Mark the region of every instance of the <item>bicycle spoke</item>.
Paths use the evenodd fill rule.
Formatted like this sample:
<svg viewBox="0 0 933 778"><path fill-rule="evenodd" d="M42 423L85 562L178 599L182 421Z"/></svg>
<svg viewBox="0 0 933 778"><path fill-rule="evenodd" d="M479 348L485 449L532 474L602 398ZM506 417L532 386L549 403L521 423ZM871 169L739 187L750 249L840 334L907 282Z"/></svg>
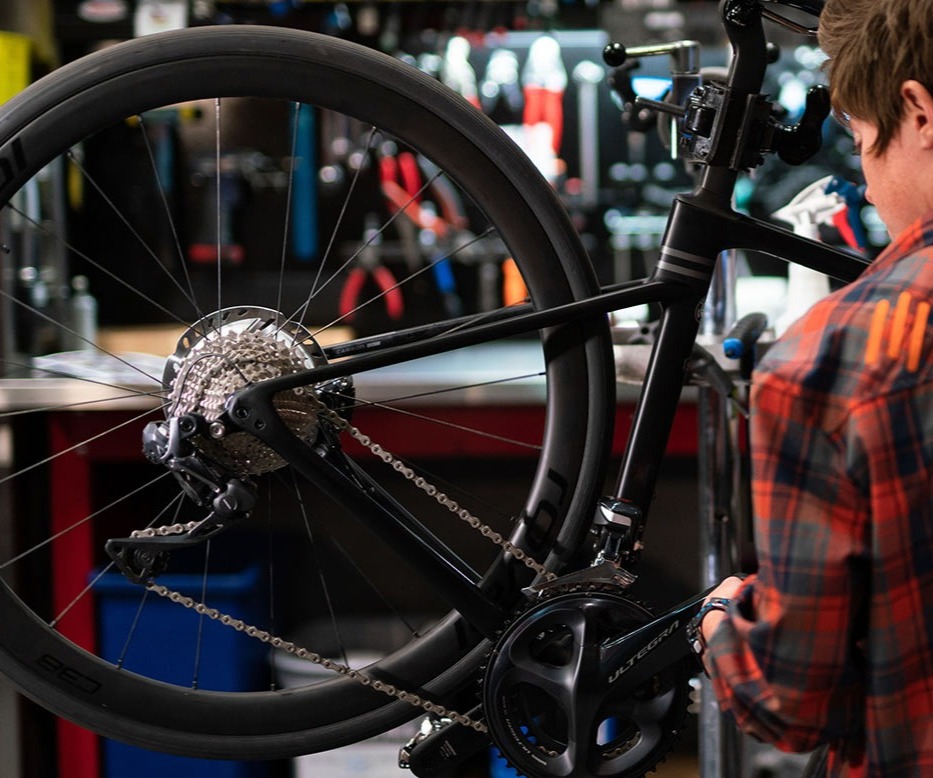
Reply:
<svg viewBox="0 0 933 778"><path fill-rule="evenodd" d="M131 625L119 655L115 662L116 667L123 670L129 649L138 626L145 606L148 600L149 590L144 589L138 606Z"/></svg>
<svg viewBox="0 0 933 778"><path fill-rule="evenodd" d="M375 582L357 562L355 556L333 533L329 532L322 522L313 520L309 510L295 472L290 472L290 484L297 507L303 531L318 559L323 559L316 533L323 533L328 543L333 546L346 564L351 567L364 585L369 589L370 593L382 602L392 613L414 635L415 630L386 594L385 590ZM331 621L337 633L336 623L337 616L328 582L322 576L320 582L325 596ZM317 565L318 574L322 575L321 566Z"/></svg>
<svg viewBox="0 0 933 778"><path fill-rule="evenodd" d="M205 618L204 614L198 614L197 636L195 640L195 651L191 687L193 689L198 689L198 681L200 676L203 640L203 631L205 623ZM200 601L205 603L208 599L208 590L210 559L211 540L209 539L205 542L204 551L204 559L201 586Z"/></svg>
<svg viewBox="0 0 933 778"><path fill-rule="evenodd" d="M72 532L84 526L96 518L104 514L111 509L166 478L170 473L166 472L160 474L141 486L128 492L107 505L96 510L86 516L31 547L17 554L5 562L0 563L0 571L5 569L27 558L36 552L52 543L65 537Z"/></svg>
<svg viewBox="0 0 933 778"><path fill-rule="evenodd" d="M303 166L310 168L311 160L299 158L297 152L301 106L299 103L295 103L292 108L294 115L292 120L291 145L289 158L291 162L289 166L285 205L283 217L283 234L279 266L278 285L275 310L280 311L282 307L282 299L284 279L288 247L288 238L292 215L292 200L296 167ZM311 175L310 169L306 174Z"/></svg>
<svg viewBox="0 0 933 778"><path fill-rule="evenodd" d="M140 392L123 395L109 395L105 397L88 400L44 406L33 406L16 410L0 412L0 420L8 419L19 416L33 416L38 413L44 413L85 408L89 406L98 406L104 402L118 402L124 400L133 400L143 397L157 397L149 393ZM83 381L87 379L77 379Z"/></svg>
<svg viewBox="0 0 933 778"><path fill-rule="evenodd" d="M10 422L15 441L30 441L26 412L61 414L52 430L61 451L22 452L0 484L10 484L15 508L49 504L49 526L33 521L0 563L0 609L9 625L81 678L100 684L92 721L117 738L182 747L198 755L245 757L249 748L275 755L328 748L338 731L354 739L392 727L411 715L401 700L429 709L471 679L485 638L499 630L526 583L551 574L574 549L555 549L556 539L581 536L569 483L591 492L589 432L564 412L582 408L587 425L598 426L586 382L599 350L576 342L586 323L515 341L521 357L479 373L446 367L450 352L435 357L437 384L381 386L375 372L277 392L247 424L237 415L240 401L263 395L262 382L340 362L344 353L393 357L392 344L424 340L510 315L472 287L478 265L502 262L508 246L528 286L529 308L561 307L588 293L576 246L551 237L568 234L550 188L537 189L532 166L515 171L515 149L414 70L334 39L263 29L216 28L135 42L131 69L111 50L78 76L86 82L66 101L37 94L15 139L31 152L0 186L1 215L15 263L29 267L41 243L67 257L63 272L85 276L98 301L100 328L131 337L139 327L155 338L127 349L171 355L163 371L112 346L77 360L8 358L7 366L35 381L36 395L10 393L0 419ZM285 636L310 631L306 652L357 666L365 655L381 657L373 667L324 678L282 692L286 653L302 654ZM322 159L334 175L316 185L314 260L298 250L307 167L303 111L312 111ZM17 285L0 303L79 342L63 277L41 279L59 294L47 308ZM72 176L60 220L43 213L52 187L26 181L57 158ZM76 495L30 493L44 469L57 475L75 462ZM500 423L445 412L473 393L494 404ZM123 588L120 570L152 583L118 612L109 609L108 593ZM515 459L500 473L462 466L465 450ZM513 427L508 408L529 386L540 408ZM183 614L167 649L157 648L164 610ZM213 672L238 658L241 648L251 664L230 685ZM457 272L456 307L443 295L439 267ZM62 687L60 697L81 719L91 703ZM146 456L166 467L136 475L144 429ZM106 555L108 537L127 550L115 566ZM250 425L255 418L282 432L282 441ZM154 652L168 659L168 668L144 663ZM16 353L46 356L30 342ZM385 301L405 301L398 319ZM367 414L381 426L367 439ZM50 566L48 555L74 563Z"/></svg>
<svg viewBox="0 0 933 778"><path fill-rule="evenodd" d="M222 284L223 280L222 265L222 242L223 238L222 221L221 186L221 99L217 97L214 101L215 161L215 184L216 200L215 204L216 250L217 296L217 311L223 310L223 303Z"/></svg>
<svg viewBox="0 0 933 778"><path fill-rule="evenodd" d="M186 298L188 294L175 277L163 263L114 201L98 184L96 180L90 175L80 161L73 153L69 153L68 161L75 165L85 179L100 196L121 222L130 232L147 254L161 270L161 274L178 289ZM195 311L199 310L192 296L187 298Z"/></svg>
<svg viewBox="0 0 933 778"><path fill-rule="evenodd" d="M102 579L105 574L109 572L114 567L114 563L111 562L95 575L95 576L74 598L71 602L64 606L54 618L49 622L49 626L54 629L57 625L72 609L77 603L93 590L94 585Z"/></svg>
<svg viewBox="0 0 933 778"><path fill-rule="evenodd" d="M346 664L348 662L343 640L340 635L340 629L327 580L323 573L318 552L318 545L315 541L315 537L311 522L295 474L291 472L291 484L304 528L309 543L312 559L315 564L319 584L324 598L332 628L337 641L339 653L338 658Z"/></svg>
<svg viewBox="0 0 933 778"><path fill-rule="evenodd" d="M266 551L268 559L267 566L268 596L268 620L266 626L271 633L276 634L278 626L277 622L275 604L276 580L274 559L275 549L273 538L271 481L267 486L267 498L265 522L268 533L268 539ZM276 677L277 666L275 652L270 655L269 678L269 689L273 691L277 688Z"/></svg>
<svg viewBox="0 0 933 778"><path fill-rule="evenodd" d="M378 408L389 411L397 415L419 420L440 427L469 433L473 435L487 439L509 444L516 447L536 451L541 449L542 445L523 441L482 430L477 428L455 423L420 413L416 413L403 408L397 407L381 402L358 402L356 407L363 407Z"/></svg>
<svg viewBox="0 0 933 778"><path fill-rule="evenodd" d="M188 299L192 302L197 320L204 319L204 313L198 305L192 281L184 255L176 223L166 196L166 191L152 147L143 116L139 115L138 119L141 133L160 196L162 206L172 234L175 251L186 282Z"/></svg>

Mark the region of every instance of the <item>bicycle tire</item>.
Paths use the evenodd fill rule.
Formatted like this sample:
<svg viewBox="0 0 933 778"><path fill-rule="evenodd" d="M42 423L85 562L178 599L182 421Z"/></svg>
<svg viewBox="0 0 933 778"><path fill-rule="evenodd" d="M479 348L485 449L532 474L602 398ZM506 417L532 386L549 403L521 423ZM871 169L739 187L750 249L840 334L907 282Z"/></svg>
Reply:
<svg viewBox="0 0 933 778"><path fill-rule="evenodd" d="M0 116L0 203L7 203L42 167L96 132L160 106L210 98L231 99L248 96L324 106L382 128L437 162L473 201L480 203L519 266L537 308L558 305L594 293L597 283L584 251L558 199L525 155L479 112L427 76L391 58L356 45L317 34L267 27L238 26L177 31L124 43L61 68L9 102ZM329 749L375 735L412 718L419 711L341 678L290 691L222 692L187 688L140 676L77 647L33 610L8 582L0 564L0 670L24 693L55 713L104 735L138 745L190 756L232 759L277 758ZM539 458L524 506L524 527L517 529L514 541L545 561L549 570L560 570L584 539L601 480L614 397L610 342L604 319L597 319L558 326L541 334L547 374L547 421ZM400 686L439 700L471 678L489 646L453 612L375 667ZM513 604L532 573L498 557L483 583L505 605ZM550 516L547 527L533 519L545 502ZM562 483L562 494L554 497L554 482Z"/></svg>

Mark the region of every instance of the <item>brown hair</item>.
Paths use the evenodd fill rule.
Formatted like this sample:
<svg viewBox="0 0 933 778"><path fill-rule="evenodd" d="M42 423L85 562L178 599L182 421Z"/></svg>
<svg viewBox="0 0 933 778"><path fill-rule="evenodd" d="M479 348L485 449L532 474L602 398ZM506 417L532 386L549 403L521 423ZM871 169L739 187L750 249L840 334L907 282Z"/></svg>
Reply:
<svg viewBox="0 0 933 778"><path fill-rule="evenodd" d="M914 79L928 87L933 81L933 2L929 0L826 0L819 27L819 44L829 58L825 66L828 72L832 104L836 112L856 117L878 127L877 140L869 151L874 154L882 154L897 134L903 114L903 102L899 89L906 80Z"/></svg>

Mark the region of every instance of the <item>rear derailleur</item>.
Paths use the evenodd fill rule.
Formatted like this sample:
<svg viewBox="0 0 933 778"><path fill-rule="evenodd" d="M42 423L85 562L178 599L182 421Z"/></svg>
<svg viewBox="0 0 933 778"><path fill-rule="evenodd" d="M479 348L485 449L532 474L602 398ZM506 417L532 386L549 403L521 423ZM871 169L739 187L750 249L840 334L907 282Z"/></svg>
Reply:
<svg viewBox="0 0 933 778"><path fill-rule="evenodd" d="M105 547L108 554L123 574L134 583L144 583L164 571L171 551L200 544L234 524L248 517L256 502L255 485L246 477L230 475L201 455L191 441L196 436L210 435L210 426L199 414L191 413L147 424L143 436L143 452L149 461L163 466L173 473L186 496L197 505L210 511L207 517L197 522L171 528L151 528L133 533L130 537L108 540Z"/></svg>

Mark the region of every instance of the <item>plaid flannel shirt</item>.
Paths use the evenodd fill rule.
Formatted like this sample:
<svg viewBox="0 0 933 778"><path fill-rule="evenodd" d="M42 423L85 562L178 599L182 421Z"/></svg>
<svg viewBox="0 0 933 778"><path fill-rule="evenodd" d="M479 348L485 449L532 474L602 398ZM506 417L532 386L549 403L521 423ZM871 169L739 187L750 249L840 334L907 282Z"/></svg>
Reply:
<svg viewBox="0 0 933 778"><path fill-rule="evenodd" d="M746 731L785 750L804 751L829 742L829 776L933 776L933 316L933 214L907 228L856 281L817 303L770 348L755 374L752 393L751 441L753 504L759 571L744 582L727 615L710 639L707 663L721 707Z"/></svg>

